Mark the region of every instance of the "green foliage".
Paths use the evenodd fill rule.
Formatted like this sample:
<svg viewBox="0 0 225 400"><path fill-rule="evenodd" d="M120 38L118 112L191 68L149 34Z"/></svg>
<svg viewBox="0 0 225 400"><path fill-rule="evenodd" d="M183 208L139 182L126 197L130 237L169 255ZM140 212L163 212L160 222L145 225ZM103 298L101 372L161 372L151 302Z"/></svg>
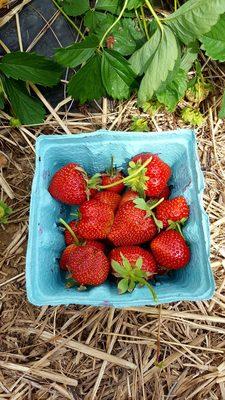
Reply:
<svg viewBox="0 0 225 400"><path fill-rule="evenodd" d="M225 14L222 14L216 25L214 25L210 31L200 38L200 39L202 43L202 49L205 50L206 54L210 57L216 60L223 62L225 61Z"/></svg>
<svg viewBox="0 0 225 400"><path fill-rule="evenodd" d="M68 88L68 92L74 99L78 100L81 104L86 102L88 100L98 99L105 95L105 91L102 80L101 75L101 59L100 55L96 54L73 76L69 83Z"/></svg>
<svg viewBox="0 0 225 400"><path fill-rule="evenodd" d="M74 43L74 44L65 48L61 48L56 51L55 56L56 61L61 64L67 67L76 67L81 64L85 63L94 53L98 46L99 41L96 35L88 35L83 41L78 43Z"/></svg>
<svg viewBox="0 0 225 400"><path fill-rule="evenodd" d="M164 27L163 35L157 30L153 37L160 35L160 39L157 38L156 50L150 59L142 68L145 72L144 76L141 82L138 94L138 98L140 102L149 101L160 86L162 82L166 80L170 70L171 72L174 67L179 54L178 44L176 38L173 33L168 27ZM140 65L142 64L142 59L139 59ZM155 45L155 40L153 45Z"/></svg>
<svg viewBox="0 0 225 400"><path fill-rule="evenodd" d="M203 116L199 110L192 109L191 107L186 107L181 111L182 118L184 122L194 126L200 126L202 125L204 121L204 117Z"/></svg>
<svg viewBox="0 0 225 400"><path fill-rule="evenodd" d="M7 206L7 204L2 201L0 201L0 224L6 224L8 222L8 218L11 214L12 213L12 209L11 208Z"/></svg>
<svg viewBox="0 0 225 400"><path fill-rule="evenodd" d="M45 114L45 110L41 102L37 99L30 95L27 89L26 84L22 81L9 78L2 76L2 80L4 89L7 97L10 103L14 116L23 124L38 124L42 122L44 118Z"/></svg>
<svg viewBox="0 0 225 400"><path fill-rule="evenodd" d="M45 86L51 86L56 85L60 78L62 73L62 69L57 63L42 56L32 53L20 52L16 52L7 54L3 57L0 63L0 70L8 77L24 81L28 81Z"/></svg>
<svg viewBox="0 0 225 400"><path fill-rule="evenodd" d="M130 127L131 132L132 131L141 132L145 132L149 131L148 124L147 120L146 119L133 116L132 119L132 123Z"/></svg>
<svg viewBox="0 0 225 400"><path fill-rule="evenodd" d="M89 8L89 0L64 0L62 1L63 9L67 15L72 16L78 16L84 14Z"/></svg>
<svg viewBox="0 0 225 400"><path fill-rule="evenodd" d="M60 79L62 72L62 67L54 61L33 53L19 52L9 53L2 57L0 64L0 80L1 84L0 93L0 109L4 109L7 100L10 104L13 115L12 122L15 118L21 124L38 124L43 122L45 114L45 110L41 102L30 94L27 83L28 82L39 84L43 86L52 86L57 84Z"/></svg>
<svg viewBox="0 0 225 400"><path fill-rule="evenodd" d="M128 61L124 58L117 52L113 50L107 50L107 49L103 51L101 72L102 70L102 80L108 94L116 99L124 99L128 98L133 87L135 83L135 75L133 71L129 65Z"/></svg>
<svg viewBox="0 0 225 400"><path fill-rule="evenodd" d="M165 19L165 23L173 30L176 35L183 43L188 44L199 38L204 34L210 31L211 27L217 23L219 16L225 12L225 0L189 0L184 4L175 12Z"/></svg>

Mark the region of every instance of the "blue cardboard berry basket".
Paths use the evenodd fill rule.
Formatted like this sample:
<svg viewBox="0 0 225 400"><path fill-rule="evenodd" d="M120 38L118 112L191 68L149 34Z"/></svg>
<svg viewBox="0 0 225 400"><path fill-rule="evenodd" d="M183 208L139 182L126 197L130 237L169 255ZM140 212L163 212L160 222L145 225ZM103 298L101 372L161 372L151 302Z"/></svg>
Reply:
<svg viewBox="0 0 225 400"><path fill-rule="evenodd" d="M65 274L59 270L58 260L64 247L64 237L57 225L58 218L72 219L70 207L61 204L52 198L48 191L49 182L54 173L62 166L73 161L82 165L90 175L105 170L110 164L111 156L114 156L116 165L125 168L128 160L136 154L143 152L158 153L160 157L172 167L173 172L170 183L173 187L172 196L184 195L190 206L190 217L184 229L184 233L191 249L191 261L184 269L172 272L168 275L157 278L155 286L159 304L185 300L195 301L211 298L214 292L214 281L209 260L209 245L210 241L208 217L203 208L202 197L204 186L203 176L198 159L196 141L194 132L190 130L182 130L158 133L144 133L114 132L101 130L93 133L71 135L42 135L37 139L36 150L36 169L32 188L28 244L26 264L26 278L27 294L29 301L35 305L58 305L81 304L97 306L106 306L123 307L155 304L147 288L137 288L131 293L119 295L116 286L109 281L98 287L91 288L85 291L79 291L75 288L65 288Z"/></svg>

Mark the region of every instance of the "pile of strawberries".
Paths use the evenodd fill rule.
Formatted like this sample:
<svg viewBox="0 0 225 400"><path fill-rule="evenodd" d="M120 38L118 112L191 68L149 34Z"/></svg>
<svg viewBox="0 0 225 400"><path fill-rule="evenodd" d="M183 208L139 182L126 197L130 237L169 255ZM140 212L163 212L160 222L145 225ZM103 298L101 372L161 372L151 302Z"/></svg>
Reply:
<svg viewBox="0 0 225 400"><path fill-rule="evenodd" d="M118 282L119 293L132 292L136 286L147 286L155 299L155 293L149 281L158 274L163 274L171 270L176 270L184 267L190 261L190 250L183 236L181 228L189 216L189 207L183 195L169 200L170 190L168 183L172 172L170 166L160 159L158 155L149 153L143 153L135 156L129 162L126 177L121 171L111 167L110 171L97 174L90 178L81 166L75 163L69 163L55 173L50 183L49 192L57 200L68 205L79 205L78 218L67 224L64 220L60 219L60 223L64 226L66 247L60 258L60 269L68 271L70 284L73 283L81 289L102 284L112 273Z"/></svg>

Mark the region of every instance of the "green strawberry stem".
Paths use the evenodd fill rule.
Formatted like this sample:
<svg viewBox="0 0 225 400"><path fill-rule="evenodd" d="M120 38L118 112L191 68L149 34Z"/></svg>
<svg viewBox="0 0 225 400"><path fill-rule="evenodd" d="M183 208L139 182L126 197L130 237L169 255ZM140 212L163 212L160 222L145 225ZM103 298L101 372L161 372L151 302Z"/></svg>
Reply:
<svg viewBox="0 0 225 400"><path fill-rule="evenodd" d="M108 171L108 172L111 178L112 177L114 176L115 169L114 171L114 156L111 157L111 162L110 167Z"/></svg>
<svg viewBox="0 0 225 400"><path fill-rule="evenodd" d="M149 290L153 298L153 299L156 303L158 302L158 298L156 293L154 289L151 284L148 283L144 278L140 278L139 282L143 285L147 287Z"/></svg>
<svg viewBox="0 0 225 400"><path fill-rule="evenodd" d="M70 233L74 239L75 244L79 245L79 241L74 232L68 224L61 218L60 217L59 221Z"/></svg>
<svg viewBox="0 0 225 400"><path fill-rule="evenodd" d="M124 183L131 182L133 178L137 177L144 168L152 161L152 157L151 157L145 161L135 173L124 178L120 180L107 185L102 186L98 186L98 189L106 189L114 187L122 183Z"/></svg>
<svg viewBox="0 0 225 400"><path fill-rule="evenodd" d="M181 236L185 239L181 228L181 224L183 225L185 221L187 220L185 219L183 220L185 220L183 223L182 220L178 222L173 222L175 221L168 220L169 225L167 229L168 230L175 230L180 233Z"/></svg>

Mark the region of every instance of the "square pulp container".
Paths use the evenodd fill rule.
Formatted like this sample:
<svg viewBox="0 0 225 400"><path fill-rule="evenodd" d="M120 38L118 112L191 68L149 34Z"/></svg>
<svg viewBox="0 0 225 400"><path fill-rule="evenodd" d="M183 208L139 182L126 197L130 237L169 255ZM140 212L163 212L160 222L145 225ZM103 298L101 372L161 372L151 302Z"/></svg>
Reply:
<svg viewBox="0 0 225 400"><path fill-rule="evenodd" d="M70 162L78 163L91 175L105 170L109 166L113 155L116 165L126 170L127 163L132 156L142 152L149 152L156 153L167 163L172 167L172 176L169 183L173 186L171 198L180 195L185 196L190 207L190 217L184 229L184 234L191 248L191 261L185 268L177 271L170 272L168 276L158 277L155 286L159 304L185 300L195 301L211 298L214 292L214 281L209 260L209 244L210 240L208 218L203 208L202 197L204 186L203 176L198 159L196 141L194 132L190 130L182 130L158 133L145 133L113 132L104 130L86 134L66 135L42 135L37 139L36 152L36 169L32 189L29 229L29 236L26 265L26 279L28 300L35 305L57 305L82 304L86 305L123 307L147 305L156 305L146 287L137 288L131 293L119 295L115 284L107 282L100 286L91 288L85 291L79 291L75 288L66 289L65 284L65 274L59 270L58 259L65 246L63 232L56 226L60 217L70 221L71 208L60 203L53 199L47 190L53 174L60 168Z"/></svg>

